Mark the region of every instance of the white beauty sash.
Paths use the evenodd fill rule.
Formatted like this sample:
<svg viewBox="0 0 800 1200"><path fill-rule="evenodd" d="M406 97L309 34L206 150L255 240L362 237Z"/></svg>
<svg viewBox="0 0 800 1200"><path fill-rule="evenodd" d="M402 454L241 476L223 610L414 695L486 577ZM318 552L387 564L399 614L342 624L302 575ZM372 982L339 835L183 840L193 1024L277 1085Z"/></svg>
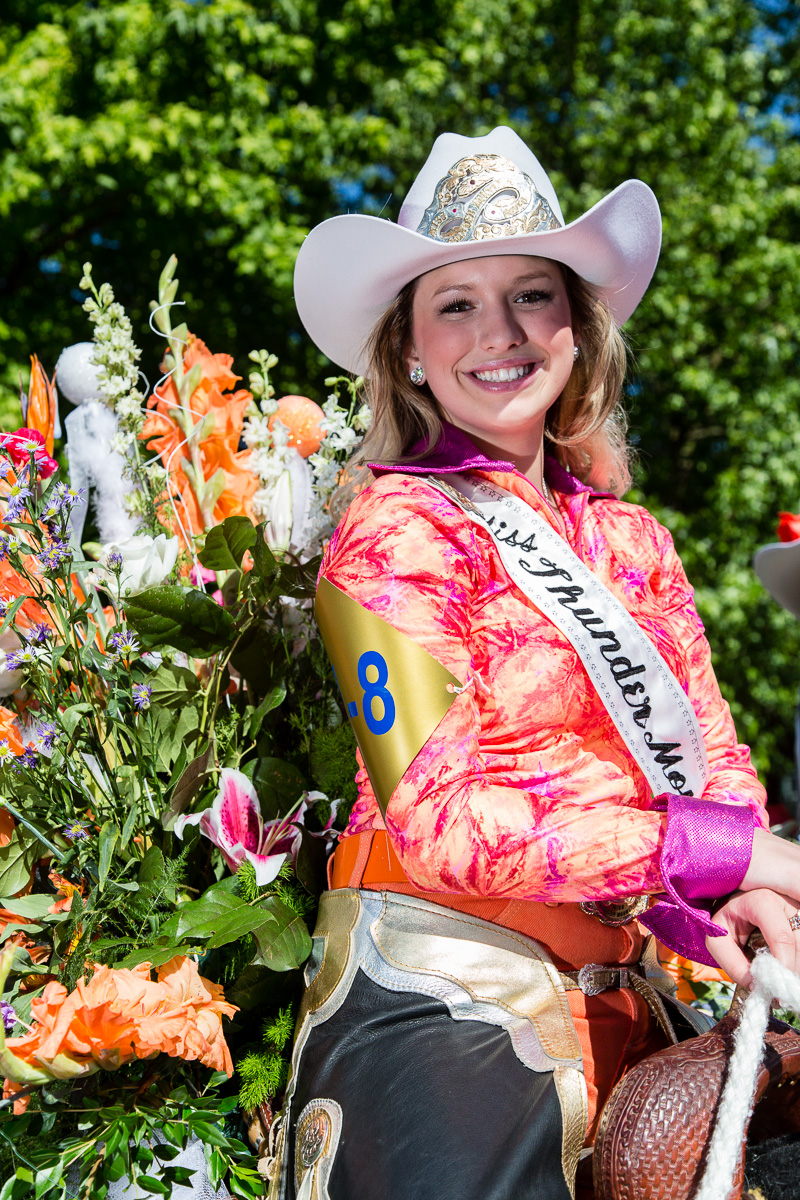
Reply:
<svg viewBox="0 0 800 1200"><path fill-rule="evenodd" d="M583 563L567 543L538 513L503 489L478 478L454 474L441 477L425 476L426 481L456 504L495 540L504 567L515 584L568 639L580 658L619 733L645 775L655 795L671 792L687 796L701 796L708 778L708 762L702 734L692 705L659 652L623 605Z"/></svg>

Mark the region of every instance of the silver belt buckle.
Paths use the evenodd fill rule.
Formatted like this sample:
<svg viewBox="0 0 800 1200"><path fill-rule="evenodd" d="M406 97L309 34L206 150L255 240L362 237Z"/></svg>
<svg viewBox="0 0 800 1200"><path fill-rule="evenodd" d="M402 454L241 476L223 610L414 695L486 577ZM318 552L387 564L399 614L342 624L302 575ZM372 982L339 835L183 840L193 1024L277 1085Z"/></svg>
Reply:
<svg viewBox="0 0 800 1200"><path fill-rule="evenodd" d="M594 917L607 926L617 928L628 924L643 914L648 908L650 899L649 895L644 895L609 901L588 901L580 902L580 909L586 914Z"/></svg>
<svg viewBox="0 0 800 1200"><path fill-rule="evenodd" d="M594 963L590 963L583 966L579 971L577 977L578 986L585 996L595 996L606 990L620 988L629 986L629 973L627 967L609 966Z"/></svg>

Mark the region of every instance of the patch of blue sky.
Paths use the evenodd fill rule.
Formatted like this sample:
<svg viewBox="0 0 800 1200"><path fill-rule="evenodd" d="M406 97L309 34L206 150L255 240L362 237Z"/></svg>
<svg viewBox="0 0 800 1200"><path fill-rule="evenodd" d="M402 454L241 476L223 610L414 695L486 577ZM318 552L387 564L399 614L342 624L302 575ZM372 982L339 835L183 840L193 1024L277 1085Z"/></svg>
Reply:
<svg viewBox="0 0 800 1200"><path fill-rule="evenodd" d="M108 249L117 249L121 246L119 240L111 238L104 237L99 231L95 230L90 235L91 245Z"/></svg>

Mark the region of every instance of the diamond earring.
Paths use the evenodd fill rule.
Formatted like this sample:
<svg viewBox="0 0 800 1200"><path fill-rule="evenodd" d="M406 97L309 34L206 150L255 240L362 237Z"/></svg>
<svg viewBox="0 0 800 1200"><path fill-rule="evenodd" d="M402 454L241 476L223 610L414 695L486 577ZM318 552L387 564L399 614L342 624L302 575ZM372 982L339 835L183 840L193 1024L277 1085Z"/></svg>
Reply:
<svg viewBox="0 0 800 1200"><path fill-rule="evenodd" d="M410 373L410 379L412 383L418 386L423 383L425 377L424 370L419 366L415 366Z"/></svg>
<svg viewBox="0 0 800 1200"><path fill-rule="evenodd" d="M575 345L573 349L573 356L575 360L577 360L579 356L579 349L578 345Z"/></svg>

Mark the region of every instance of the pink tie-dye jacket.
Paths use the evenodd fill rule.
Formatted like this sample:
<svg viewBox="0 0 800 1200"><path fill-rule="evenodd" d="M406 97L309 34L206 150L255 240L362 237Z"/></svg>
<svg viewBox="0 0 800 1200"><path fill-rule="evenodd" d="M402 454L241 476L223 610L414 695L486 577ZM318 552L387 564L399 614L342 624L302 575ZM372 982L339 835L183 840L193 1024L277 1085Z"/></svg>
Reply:
<svg viewBox="0 0 800 1200"><path fill-rule="evenodd" d="M465 686L395 790L384 822L406 875L420 890L543 901L609 900L644 893L666 893L651 926L679 952L708 961L701 937L712 929L701 902L735 889L748 868L754 823L763 823L764 794L714 678L708 644L670 534L644 509L589 490L549 459L547 471L573 549L631 613L660 652L691 699L703 731L710 765L710 780L701 801L664 798L655 805L648 783L619 736L572 645L508 579L492 539L418 475L470 467L521 498L554 524L551 512L533 485L509 465L483 459L464 435L450 429L445 453L397 470L388 469L352 503L328 547L320 574L398 630L417 641ZM345 836L385 827L363 764L358 775L359 794Z"/></svg>

